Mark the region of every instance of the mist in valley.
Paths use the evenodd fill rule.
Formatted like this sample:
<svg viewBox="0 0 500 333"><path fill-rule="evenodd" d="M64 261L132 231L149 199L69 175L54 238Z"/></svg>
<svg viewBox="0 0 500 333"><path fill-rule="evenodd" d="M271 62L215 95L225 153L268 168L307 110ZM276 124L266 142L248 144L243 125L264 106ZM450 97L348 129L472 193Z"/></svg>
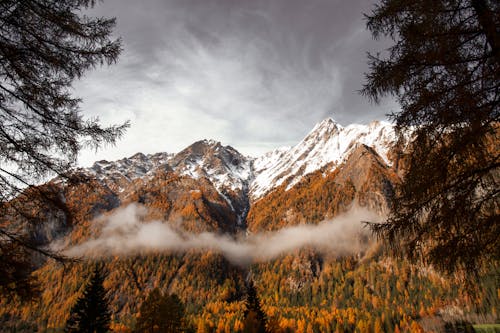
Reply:
<svg viewBox="0 0 500 333"><path fill-rule="evenodd" d="M317 224L305 224L287 227L273 232L263 232L233 235L210 232L194 233L184 231L168 221L153 220L145 221L148 211L146 207L138 204L131 204L127 206L119 208L108 215L101 216L93 221L93 227L100 230L99 236L63 250L64 255L71 257L78 257L97 258L109 256L128 256L151 252L173 252L180 253L190 251L203 251L210 250L221 254L234 264L243 265L271 260L304 247L309 247L323 253L330 253L336 255L346 255L358 253L366 249L370 242L370 233L362 221L379 221L381 217L364 208L354 207L347 212L332 219L325 220ZM61 245L54 244L54 248L60 249Z"/></svg>

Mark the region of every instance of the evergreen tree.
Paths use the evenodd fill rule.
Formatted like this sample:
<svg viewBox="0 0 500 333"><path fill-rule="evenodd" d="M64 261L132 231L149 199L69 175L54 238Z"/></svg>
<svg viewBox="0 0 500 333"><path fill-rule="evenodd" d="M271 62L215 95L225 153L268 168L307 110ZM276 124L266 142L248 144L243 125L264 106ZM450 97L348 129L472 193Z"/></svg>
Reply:
<svg viewBox="0 0 500 333"><path fill-rule="evenodd" d="M155 288L150 293L140 307L140 316L136 324L135 332L141 333L152 332L163 332L170 333L179 332L184 329L184 307L178 296L175 294L167 295L169 294L162 295L159 289Z"/></svg>
<svg viewBox="0 0 500 333"><path fill-rule="evenodd" d="M246 287L246 295L245 304L246 308L244 313L243 332L246 333L266 333L267 331L266 327L267 323L266 316L261 308L260 301L258 297L257 292L252 279L248 279Z"/></svg>
<svg viewBox="0 0 500 333"><path fill-rule="evenodd" d="M161 305L161 312L163 315L160 326L163 332L172 333L179 332L184 329L184 317L185 311L184 306L179 298L176 294L171 294L169 295L164 295Z"/></svg>
<svg viewBox="0 0 500 333"><path fill-rule="evenodd" d="M153 332L159 327L160 305L161 300L162 296L160 291L158 288L154 288L149 294L142 304L139 311L140 312L140 316L137 321L136 325L135 332Z"/></svg>
<svg viewBox="0 0 500 333"><path fill-rule="evenodd" d="M32 271L23 269L29 258L13 255L12 248L17 254L25 251L61 258L34 239L21 232L13 232L6 222L24 222L28 225L35 226L45 221L48 216L39 212L68 211L56 187L33 187L50 176L59 175L69 181L77 179L66 174L71 167L75 166L77 155L82 148L88 146L95 148L108 143L112 144L120 137L127 125L102 127L96 119L83 119L79 107L80 99L71 95L72 82L96 66L115 62L121 50L120 40L111 40L115 19L94 18L84 14L86 9L94 5L96 0L1 0L0 6L0 213L2 217L0 235L0 292L11 289L19 293L29 294L30 283L26 283Z"/></svg>
<svg viewBox="0 0 500 333"><path fill-rule="evenodd" d="M100 267L97 264L94 268L91 278L84 291L81 297L79 297L76 303L73 307L69 318L66 323L65 332L76 333L103 333L108 331L111 317L109 309L109 301L106 294L106 291L103 286L104 278Z"/></svg>
<svg viewBox="0 0 500 333"><path fill-rule="evenodd" d="M500 256L499 177L500 155L499 143L500 59L500 2L493 0L382 0L367 18L367 26L375 38L382 36L391 37L395 44L382 56L370 56L370 72L362 92L376 102L383 96L392 94L399 102L402 110L391 115L400 134L400 143L405 144L407 130L414 131L409 156L403 156L404 178L396 193L390 215L386 223L372 225L374 231L398 252L414 259L420 259L448 272L465 271L476 274L480 265Z"/></svg>

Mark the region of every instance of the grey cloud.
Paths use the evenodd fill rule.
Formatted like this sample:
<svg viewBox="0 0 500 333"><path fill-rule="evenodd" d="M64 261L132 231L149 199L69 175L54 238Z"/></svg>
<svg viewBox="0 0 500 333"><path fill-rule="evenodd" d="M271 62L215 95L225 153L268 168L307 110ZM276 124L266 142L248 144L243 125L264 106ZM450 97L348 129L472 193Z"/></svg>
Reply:
<svg viewBox="0 0 500 333"><path fill-rule="evenodd" d="M329 116L344 124L382 119L396 105L390 101L382 106L374 106L356 92L362 86L363 72L367 70L366 51L382 48L384 43L374 43L365 28L362 13L370 10L372 1L292 0L150 0L141 2L129 0L106 0L90 12L100 16L117 16L116 34L122 36L125 50L117 65L92 72L76 86L77 92L84 100L83 109L86 115L99 115L106 124L130 119L133 127L116 148L103 151L96 156L85 152L81 164L100 158L118 158L135 152L178 151L196 139L213 138L255 154L282 145L299 141L317 122Z"/></svg>

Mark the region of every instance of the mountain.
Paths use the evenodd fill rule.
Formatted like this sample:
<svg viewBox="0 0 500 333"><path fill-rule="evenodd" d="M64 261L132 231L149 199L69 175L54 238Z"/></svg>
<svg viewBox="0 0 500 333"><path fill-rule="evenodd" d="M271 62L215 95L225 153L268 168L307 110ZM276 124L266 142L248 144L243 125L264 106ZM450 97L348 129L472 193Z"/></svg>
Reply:
<svg viewBox="0 0 500 333"><path fill-rule="evenodd" d="M339 166L345 159L358 145L363 144L370 147L389 165L391 164L388 154L396 138L393 126L385 122L375 121L367 125L350 125L344 128L333 120L329 118L317 124L309 134L299 143L295 146L290 148L281 148L255 159L253 165L255 176L250 186L250 192L253 199L258 199L281 184L286 183L288 189L300 182L303 176L320 169L329 164L332 170Z"/></svg>
<svg viewBox="0 0 500 333"><path fill-rule="evenodd" d="M288 225L318 223L325 219L331 218L350 209L354 205L367 208L381 216L385 216L388 211L388 204L394 193L394 185L400 181L399 177L396 173L374 149L361 143L356 143L349 150L342 163L329 162L319 169L300 177L300 181L296 181L295 185L291 186L287 183L283 183L267 194L253 203L247 218L248 229L252 231L265 230L277 230Z"/></svg>
<svg viewBox="0 0 500 333"><path fill-rule="evenodd" d="M252 169L252 159L244 156L230 146L223 146L218 142L211 140L202 140L194 143L177 154L161 153L146 155L139 153L129 158L125 158L114 162L102 161L96 162L91 168L78 170L90 176L94 177L117 193L130 193L130 186L138 187L138 184L154 183L159 174L170 174L185 178L184 182L196 183L190 191L199 191L198 187L213 187L220 197L236 215L236 224L240 226L249 208L248 193L249 184L253 176ZM176 190L176 194L183 191Z"/></svg>
<svg viewBox="0 0 500 333"><path fill-rule="evenodd" d="M299 184L308 176L320 170L324 174L331 173L340 168L345 170L345 164L359 147L366 147L365 154L372 156L370 163L360 164L360 169L370 170L368 164L377 165L389 170L393 164L389 152L395 140L394 127L389 123L376 121L366 125L351 125L344 127L329 118L317 124L303 140L293 147L282 147L256 158L244 156L231 146L224 146L219 142L211 140L203 140L196 142L177 153L159 153L147 155L138 153L130 157L115 161L98 161L91 168L78 170L97 179L125 202L130 202L130 193L151 191L158 182L157 177L182 177L182 185L179 180L171 184L176 190L171 189L167 196L171 207L175 207L176 213L171 211L163 217L183 216L179 211L186 211L187 202L184 193L203 190L211 200L204 200L202 205L210 211L214 212L214 205L224 212L226 227L235 221L235 227L223 230L237 230L246 228L246 217L251 210L254 203L278 190L286 192ZM379 213L385 213L390 191L388 190L373 196L385 198L371 208L377 206ZM397 181L397 177L387 175L376 181L389 184ZM362 185L352 171L349 177L344 177L340 182L353 181L357 185ZM211 220L207 214L197 214L196 218L203 216L202 220ZM150 194L142 196L152 198ZM341 204L347 207L350 203ZM218 224L211 221L210 225ZM358 186L358 191L363 189Z"/></svg>
<svg viewBox="0 0 500 333"><path fill-rule="evenodd" d="M195 179L202 177L209 179L220 192L235 191L242 191L246 189L251 176L251 159L244 156L230 146L223 146L218 142L211 140L203 140L194 143L177 154L165 153L159 153L148 155L138 153L130 157L113 162L109 162L104 160L96 162L91 168L82 171L94 176L99 180L114 187L119 186L139 178L150 177L159 170L175 171L179 174L188 176ZM121 186L117 190L124 190Z"/></svg>
<svg viewBox="0 0 500 333"><path fill-rule="evenodd" d="M141 153L114 162L102 161L97 162L90 168L84 171L118 190L123 190L125 183L140 178L149 177L159 170L171 170L181 175L185 175L195 179L208 178L221 194L228 197L230 202L246 198L255 201L284 183L289 189L300 182L303 177L329 165L329 171L333 171L361 144L370 147L389 167L393 164L388 154L395 140L395 132L393 126L387 122L375 121L367 125L351 125L344 127L329 118L317 124L303 140L293 147L282 147L256 158L244 156L232 147L222 145L218 142L211 140L198 141L176 154L162 153L147 155Z"/></svg>
<svg viewBox="0 0 500 333"><path fill-rule="evenodd" d="M98 161L92 167L74 171L90 177L90 182L67 184L57 179L45 186L56 186L67 207L59 212L43 212L51 221L37 232L37 237L63 248L84 243L106 232L102 217L116 216L120 209L134 203L147 208L140 221L160 221L150 227L166 224L186 237L195 233L202 238L222 234L221 242L298 225L313 225L328 221L353 207L365 207L381 215L386 214L395 186L400 180L400 160L391 148L396 137L391 124L381 122L343 127L329 118L319 123L297 146L280 148L256 158L245 156L233 148L211 140L198 141L177 153L138 154L116 161ZM176 293L185 305L189 327L200 332L243 332L245 279L251 276L268 318L275 332L348 332L395 331L395 325L401 331L417 331L420 320L461 304L465 297L456 293L459 287L428 268L417 267L385 257L377 244L367 250L339 257L338 253L324 252L307 247L285 253L276 259L244 266L235 265L219 253L208 248L203 251L187 250L179 252L138 252L125 257L104 253L102 260L108 273L104 286L109 290L114 331L129 332L135 326L141 304L151 290L157 287L164 293ZM0 299L0 331L53 332L60 331L93 266L92 260L79 261L67 267L49 260L38 264L33 273L41 283L41 300L37 303L24 304L15 299ZM499 304L495 282L491 282L476 297L488 308ZM126 229L129 217L120 214L115 222Z"/></svg>

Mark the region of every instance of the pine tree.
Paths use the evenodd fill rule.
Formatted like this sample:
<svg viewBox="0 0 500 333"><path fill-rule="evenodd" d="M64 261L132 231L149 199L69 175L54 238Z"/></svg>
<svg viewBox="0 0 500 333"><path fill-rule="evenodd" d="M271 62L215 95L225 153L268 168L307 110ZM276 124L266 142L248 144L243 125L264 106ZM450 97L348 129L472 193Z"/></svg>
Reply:
<svg viewBox="0 0 500 333"><path fill-rule="evenodd" d="M252 279L248 279L246 286L246 295L245 304L246 308L244 314L244 320L243 324L244 326L243 333L266 333L266 322L267 324L266 316L261 307L260 301L258 297L257 292Z"/></svg>
<svg viewBox="0 0 500 333"><path fill-rule="evenodd" d="M67 173L75 164L79 151L84 147L97 148L104 144L114 144L128 125L102 127L97 119L84 119L79 108L80 99L71 95L72 82L97 66L115 62L121 50L121 41L110 38L116 20L84 15L86 9L94 5L96 0L1 0L0 6L0 224L0 292L10 289L20 294L29 294L32 283L26 282L30 277L31 271L22 269L33 252L59 259L63 258L24 233L29 228L8 228L9 223L22 223L35 227L48 219L44 212L60 211L67 212L64 201L55 187L33 187L53 175L63 177L68 181L77 181L76 177L70 177ZM14 256L10 249L22 247L28 256ZM18 254L24 251L15 249ZM12 232L19 229L24 232Z"/></svg>
<svg viewBox="0 0 500 333"><path fill-rule="evenodd" d="M103 286L104 278L101 268L97 265L94 268L91 278L84 291L81 297L79 297L76 303L73 307L69 318L66 323L65 332L76 333L103 333L109 330L111 315L109 309L109 301L106 294L106 291Z"/></svg>
<svg viewBox="0 0 500 333"><path fill-rule="evenodd" d="M142 304L139 311L140 312L140 316L137 321L136 325L135 332L155 332L155 327L159 327L159 323L160 305L162 296L160 291L158 288L154 288L149 294Z"/></svg>
<svg viewBox="0 0 500 333"><path fill-rule="evenodd" d="M136 324L135 331L139 333L152 332L163 332L170 333L179 332L184 329L184 307L178 296L175 294L168 295L168 294L163 295L158 288L154 288L149 294L140 307L140 316Z"/></svg>
<svg viewBox="0 0 500 333"><path fill-rule="evenodd" d="M181 332L184 328L184 318L185 312L184 305L176 294L171 294L169 295L164 295L163 299L161 303L161 312L163 315L161 322L160 327L164 332L168 333L172 333Z"/></svg>
<svg viewBox="0 0 500 333"><path fill-rule="evenodd" d="M401 145L405 143L408 130L413 132L408 156L403 156L405 173L403 183L397 189L390 215L386 223L372 225L374 231L400 254L432 264L436 267L449 272L464 271L475 274L481 264L500 257L500 218L499 181L500 151L499 147L500 55L500 2L492 0L382 0L367 18L367 26L375 38L385 36L392 39L394 44L384 55L370 56L370 72L362 92L377 103L382 96L393 95L401 106L401 111L391 114L399 132Z"/></svg>

